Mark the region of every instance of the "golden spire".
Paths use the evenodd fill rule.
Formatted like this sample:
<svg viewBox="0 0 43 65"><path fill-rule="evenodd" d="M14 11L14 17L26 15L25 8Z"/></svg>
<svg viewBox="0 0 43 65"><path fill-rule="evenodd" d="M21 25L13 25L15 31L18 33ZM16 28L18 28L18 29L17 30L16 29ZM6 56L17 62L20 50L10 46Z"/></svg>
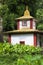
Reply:
<svg viewBox="0 0 43 65"><path fill-rule="evenodd" d="M19 20L30 19L34 18L30 15L29 9L28 11L28 6L26 6L26 10L24 12L24 16L17 18Z"/></svg>
<svg viewBox="0 0 43 65"><path fill-rule="evenodd" d="M28 6L26 6L26 9L24 13L24 16L30 16L30 13L28 9Z"/></svg>

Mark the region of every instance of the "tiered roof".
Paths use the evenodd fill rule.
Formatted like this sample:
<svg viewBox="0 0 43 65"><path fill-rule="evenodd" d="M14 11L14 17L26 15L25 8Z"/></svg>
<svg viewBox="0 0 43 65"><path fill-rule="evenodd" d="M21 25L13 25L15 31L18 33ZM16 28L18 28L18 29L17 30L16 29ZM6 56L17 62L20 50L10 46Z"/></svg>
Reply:
<svg viewBox="0 0 43 65"><path fill-rule="evenodd" d="M18 30L14 30L6 32L3 33L6 34L13 34L11 33L15 34L18 33L16 34L20 33L18 34L23 33L43 33L43 31L41 31L34 29L25 28ZM35 18L31 16L27 6L26 5L26 9L24 13L24 16L17 18L15 19L18 20L23 20L27 19L31 19Z"/></svg>
<svg viewBox="0 0 43 65"><path fill-rule="evenodd" d="M29 19L33 18L30 14L29 9L28 11L28 6L26 6L26 9L23 16L15 19L18 20L18 19L21 20L25 19Z"/></svg>
<svg viewBox="0 0 43 65"><path fill-rule="evenodd" d="M21 30L16 30L5 32L3 33L6 34L13 34L11 33L16 34L27 33L43 33L43 31L36 30L32 29L23 29Z"/></svg>

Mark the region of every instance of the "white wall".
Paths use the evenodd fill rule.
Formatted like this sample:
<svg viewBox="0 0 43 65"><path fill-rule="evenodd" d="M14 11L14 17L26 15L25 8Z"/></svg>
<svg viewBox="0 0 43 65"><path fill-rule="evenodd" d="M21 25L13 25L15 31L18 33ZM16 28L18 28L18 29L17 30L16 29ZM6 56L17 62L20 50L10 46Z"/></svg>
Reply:
<svg viewBox="0 0 43 65"><path fill-rule="evenodd" d="M36 29L36 24L33 20L33 29Z"/></svg>
<svg viewBox="0 0 43 65"><path fill-rule="evenodd" d="M30 28L30 21L27 21L27 26L22 26L22 22L24 21L20 21L19 24L20 25L20 29L25 28Z"/></svg>
<svg viewBox="0 0 43 65"><path fill-rule="evenodd" d="M34 35L32 34L23 34L21 35L11 35L11 42L13 45L17 43L19 44L20 41L25 41L25 44L28 45L34 45Z"/></svg>

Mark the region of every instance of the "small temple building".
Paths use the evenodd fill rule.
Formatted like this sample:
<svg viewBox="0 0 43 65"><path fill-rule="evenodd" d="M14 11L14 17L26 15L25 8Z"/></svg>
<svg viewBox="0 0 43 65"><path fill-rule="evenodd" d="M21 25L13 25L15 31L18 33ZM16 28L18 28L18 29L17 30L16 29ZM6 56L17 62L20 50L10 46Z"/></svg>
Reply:
<svg viewBox="0 0 43 65"><path fill-rule="evenodd" d="M38 22L34 19L35 18L31 16L29 11L27 6L25 12L24 10L24 15L22 17L16 18L17 22L17 30L15 30L9 31L4 33L7 35L8 35L8 42L12 44L12 45L19 44L24 44L32 46L43 46L43 40L42 39L43 35L43 31L37 30L36 27L36 22Z"/></svg>

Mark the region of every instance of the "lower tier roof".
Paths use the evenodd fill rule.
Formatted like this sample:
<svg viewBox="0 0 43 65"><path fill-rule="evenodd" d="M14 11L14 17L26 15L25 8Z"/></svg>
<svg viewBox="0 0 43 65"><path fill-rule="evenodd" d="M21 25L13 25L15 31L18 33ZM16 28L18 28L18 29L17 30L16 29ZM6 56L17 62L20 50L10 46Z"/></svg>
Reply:
<svg viewBox="0 0 43 65"><path fill-rule="evenodd" d="M22 30L15 30L4 32L4 34L17 34L20 33L18 34L23 33L43 33L43 31L31 29L26 30L28 29L24 29Z"/></svg>

